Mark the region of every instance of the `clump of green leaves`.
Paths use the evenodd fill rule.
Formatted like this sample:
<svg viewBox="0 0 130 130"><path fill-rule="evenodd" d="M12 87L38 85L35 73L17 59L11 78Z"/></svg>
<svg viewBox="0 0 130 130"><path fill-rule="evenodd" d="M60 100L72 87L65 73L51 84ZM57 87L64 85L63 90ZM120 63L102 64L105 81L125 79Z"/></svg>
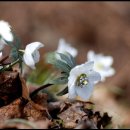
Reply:
<svg viewBox="0 0 130 130"><path fill-rule="evenodd" d="M50 81L49 83L54 84L59 84L57 85L62 84L60 85L64 84L67 84L68 82L69 72L70 74L71 69L75 67L76 65L75 59L74 58L70 53L66 52L64 54L62 53L55 52L51 52L49 53L48 53L46 58L47 62L48 63L52 64L54 67L60 70L60 76ZM68 87L65 87L62 91L57 94L59 96L64 95L64 94L68 93Z"/></svg>

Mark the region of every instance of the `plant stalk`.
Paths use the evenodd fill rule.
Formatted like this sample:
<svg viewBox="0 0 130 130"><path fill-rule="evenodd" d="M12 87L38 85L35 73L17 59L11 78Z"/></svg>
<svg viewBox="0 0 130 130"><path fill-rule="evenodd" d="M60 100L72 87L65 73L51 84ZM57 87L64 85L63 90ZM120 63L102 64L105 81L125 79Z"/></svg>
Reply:
<svg viewBox="0 0 130 130"><path fill-rule="evenodd" d="M0 72L3 72L4 70L8 70L13 66L19 62L19 59L17 59L17 60L12 63L11 63L8 65L7 65L0 70Z"/></svg>
<svg viewBox="0 0 130 130"><path fill-rule="evenodd" d="M40 91L43 89L44 89L54 84L47 84L45 85L44 85L38 88L31 93L30 92L30 97L32 100L33 96L34 96Z"/></svg>

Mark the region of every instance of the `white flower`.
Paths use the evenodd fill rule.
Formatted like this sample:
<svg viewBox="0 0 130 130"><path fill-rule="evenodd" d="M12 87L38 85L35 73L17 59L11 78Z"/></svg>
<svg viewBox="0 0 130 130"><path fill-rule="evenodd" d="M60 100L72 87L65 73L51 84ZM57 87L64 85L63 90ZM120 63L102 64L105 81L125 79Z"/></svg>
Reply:
<svg viewBox="0 0 130 130"><path fill-rule="evenodd" d="M115 70L110 66L113 64L113 57L109 56L105 56L102 54L95 54L94 51L89 51L87 55L88 60L90 61L94 61L95 65L94 63L94 70L100 73L101 75L101 80L104 81L105 81L105 78L111 76L115 74Z"/></svg>
<svg viewBox="0 0 130 130"><path fill-rule="evenodd" d="M8 24L9 23L2 20L0 22L0 35L2 38L3 39L7 41L13 41L13 36L11 32L11 26Z"/></svg>
<svg viewBox="0 0 130 130"><path fill-rule="evenodd" d="M4 47L6 43L7 40L8 41L10 42L13 41L13 36L11 32L11 26L6 22L2 20L0 22L0 49L1 51ZM5 41L5 40L6 40L6 41Z"/></svg>
<svg viewBox="0 0 130 130"><path fill-rule="evenodd" d="M74 57L76 57L78 53L77 49L76 49L73 47L68 43L67 44L63 38L62 37L59 41L59 46L58 44L57 52L62 53L68 52Z"/></svg>
<svg viewBox="0 0 130 130"><path fill-rule="evenodd" d="M92 93L94 87L95 81L100 81L101 78L99 73L94 71L93 69L94 63L95 62L90 61L92 62L87 62L84 64L79 65L73 68L70 72L68 79L68 92L69 92L68 94L70 99L74 99L75 98L78 96L82 98L84 100L85 100L89 99Z"/></svg>
<svg viewBox="0 0 130 130"><path fill-rule="evenodd" d="M33 69L35 69L35 63L39 62L40 56L38 49L39 49L44 46L42 43L38 42L34 42L29 44L28 44L25 49L25 52L23 56L23 59L25 63L26 64L32 68Z"/></svg>

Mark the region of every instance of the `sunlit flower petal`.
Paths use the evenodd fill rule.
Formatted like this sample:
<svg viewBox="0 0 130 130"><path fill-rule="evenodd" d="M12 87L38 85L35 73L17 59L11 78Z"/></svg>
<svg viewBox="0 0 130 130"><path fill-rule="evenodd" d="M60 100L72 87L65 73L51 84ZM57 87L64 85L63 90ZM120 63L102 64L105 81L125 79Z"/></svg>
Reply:
<svg viewBox="0 0 130 130"><path fill-rule="evenodd" d="M28 44L25 49L25 52L23 56L23 59L25 63L26 64L32 68L33 69L35 69L35 65L38 61L39 63L40 55L38 50L45 45L41 44L43 43L38 42L34 42L29 44Z"/></svg>
<svg viewBox="0 0 130 130"><path fill-rule="evenodd" d="M76 80L75 77L78 77L80 74L87 73L90 69L91 71L94 65L94 63L92 60L91 62L87 62L84 64L79 65L74 68L70 71L70 75L72 76L69 76L68 80L69 78L68 85L69 86L71 86L72 82L74 82ZM81 68L82 68L82 69L81 70Z"/></svg>
<svg viewBox="0 0 130 130"><path fill-rule="evenodd" d="M104 81L105 81L106 77L109 77L114 75L115 73L114 67L113 69L111 66L113 63L113 57L111 56L105 56L102 54L95 54L95 52L90 50L91 51L88 51L87 57L89 61L94 61L95 65L94 63L94 70L100 73L101 75L101 80Z"/></svg>
<svg viewBox="0 0 130 130"><path fill-rule="evenodd" d="M98 72L96 72L92 70L91 71L87 71L89 72L87 73L90 81L93 82L102 80L101 79L101 77Z"/></svg>
<svg viewBox="0 0 130 130"><path fill-rule="evenodd" d="M76 92L78 96L79 96L84 100L88 100L92 94L94 87L94 85L90 83L86 86L81 87L83 88L79 87L76 87Z"/></svg>
<svg viewBox="0 0 130 130"><path fill-rule="evenodd" d="M68 88L69 94L68 95L70 99L75 99L77 95L76 92L75 86L73 84Z"/></svg>
<svg viewBox="0 0 130 130"><path fill-rule="evenodd" d="M68 52L74 57L76 57L78 53L77 49L76 49L73 47L68 43L67 44L63 38L62 37L59 41L59 46L58 44L57 52L62 53Z"/></svg>
<svg viewBox="0 0 130 130"><path fill-rule="evenodd" d="M13 36L11 32L11 26L8 24L9 23L2 20L0 22L0 34L1 38L7 41L11 41L9 42L13 41Z"/></svg>
<svg viewBox="0 0 130 130"><path fill-rule="evenodd" d="M87 100L91 96L95 82L100 81L101 79L101 77L99 73L94 71L93 69L94 63L93 61L89 61L84 64L79 65L73 68L70 72L68 79L68 84L69 98L77 96L80 96L83 100Z"/></svg>
<svg viewBox="0 0 130 130"><path fill-rule="evenodd" d="M106 67L110 67L113 63L113 57L109 56L104 56L99 54L99 58L100 62L106 66Z"/></svg>

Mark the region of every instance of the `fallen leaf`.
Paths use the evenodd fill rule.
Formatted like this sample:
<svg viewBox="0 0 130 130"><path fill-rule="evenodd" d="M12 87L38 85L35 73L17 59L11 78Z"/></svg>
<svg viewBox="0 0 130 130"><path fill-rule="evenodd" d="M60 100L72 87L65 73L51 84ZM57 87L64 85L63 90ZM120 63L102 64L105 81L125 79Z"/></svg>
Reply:
<svg viewBox="0 0 130 130"><path fill-rule="evenodd" d="M87 115L86 114L82 109L83 104L79 102L75 102L75 103L70 106L70 107L59 114L58 115L59 118L63 120L64 124L64 127L67 128L75 128L77 126L77 122L81 120L83 116Z"/></svg>
<svg viewBox="0 0 130 130"><path fill-rule="evenodd" d="M2 122L9 119L16 118L20 118L21 116L21 112L22 108L23 108L21 99L17 99L10 104L6 106L1 107L0 110L0 122Z"/></svg>
<svg viewBox="0 0 130 130"><path fill-rule="evenodd" d="M36 94L38 95L34 96L33 101L32 100L28 100L30 101L25 105L24 110L23 112L26 119L33 121L42 120L50 118L50 115L48 111L47 102L47 95L45 94Z"/></svg>
<svg viewBox="0 0 130 130"><path fill-rule="evenodd" d="M4 103L0 105L2 106L6 105L10 103L16 99L20 97L21 97L22 93L22 87L20 79L19 74L18 72L9 71L5 71L1 73L0 74L0 100Z"/></svg>

